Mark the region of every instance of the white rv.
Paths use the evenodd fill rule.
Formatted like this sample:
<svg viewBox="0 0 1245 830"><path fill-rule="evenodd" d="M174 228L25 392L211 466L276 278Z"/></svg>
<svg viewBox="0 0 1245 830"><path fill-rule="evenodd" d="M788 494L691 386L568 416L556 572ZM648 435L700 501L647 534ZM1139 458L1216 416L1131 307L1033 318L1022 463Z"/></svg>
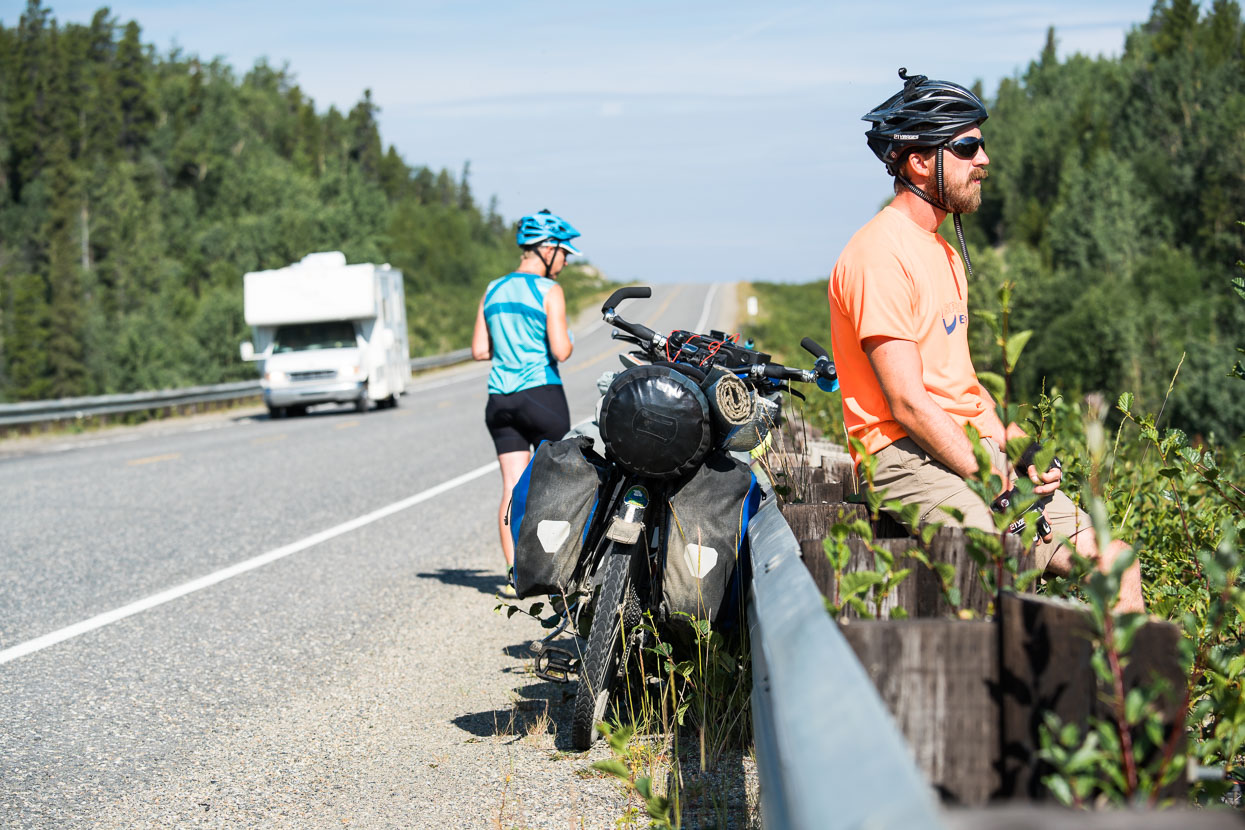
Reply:
<svg viewBox="0 0 1245 830"><path fill-rule="evenodd" d="M273 417L304 413L309 405L328 402L351 403L364 412L372 400L380 407L395 406L411 375L402 273L388 265L348 264L342 252L313 253L286 268L248 273L244 275L244 311L246 323L252 327L254 342L241 343L242 359L261 361L261 381L265 402Z"/></svg>

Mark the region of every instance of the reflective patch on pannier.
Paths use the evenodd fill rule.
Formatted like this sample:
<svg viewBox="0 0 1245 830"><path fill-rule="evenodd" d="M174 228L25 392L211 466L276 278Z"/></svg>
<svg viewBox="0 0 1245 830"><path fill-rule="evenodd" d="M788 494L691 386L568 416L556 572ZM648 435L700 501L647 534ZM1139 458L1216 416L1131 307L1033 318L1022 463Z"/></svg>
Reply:
<svg viewBox="0 0 1245 830"><path fill-rule="evenodd" d="M701 580L711 572L718 559L717 550L711 547L704 547L694 544L686 546L684 557L688 569L692 576Z"/></svg>
<svg viewBox="0 0 1245 830"><path fill-rule="evenodd" d="M571 527L570 522L563 520L541 520L537 527L537 536L544 551L551 554L556 553L570 536Z"/></svg>
<svg viewBox="0 0 1245 830"><path fill-rule="evenodd" d="M568 590L590 522L598 503L598 491L604 475L603 462L591 452L592 440L583 436L541 443L512 492L509 515L510 531L515 543L514 579L516 593L521 598L546 594L558 594Z"/></svg>
<svg viewBox="0 0 1245 830"><path fill-rule="evenodd" d="M727 607L739 599L740 569L737 565L744 548L748 523L760 504L760 490L749 466L721 452L714 452L706 456L702 466L670 496L665 565L663 569L662 593L667 614L672 621L690 618L715 622L721 616L732 618L735 612Z"/></svg>

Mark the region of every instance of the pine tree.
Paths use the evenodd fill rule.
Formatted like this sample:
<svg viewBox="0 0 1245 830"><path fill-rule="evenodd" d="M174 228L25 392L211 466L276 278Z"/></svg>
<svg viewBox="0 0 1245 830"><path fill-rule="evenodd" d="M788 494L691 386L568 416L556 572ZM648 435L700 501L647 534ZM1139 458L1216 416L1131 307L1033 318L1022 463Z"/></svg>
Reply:
<svg viewBox="0 0 1245 830"><path fill-rule="evenodd" d="M140 28L136 22L131 21L124 27L124 34L117 47L116 62L116 75L122 122L121 144L133 157L150 139L155 121L155 113L148 90L148 61L140 41Z"/></svg>

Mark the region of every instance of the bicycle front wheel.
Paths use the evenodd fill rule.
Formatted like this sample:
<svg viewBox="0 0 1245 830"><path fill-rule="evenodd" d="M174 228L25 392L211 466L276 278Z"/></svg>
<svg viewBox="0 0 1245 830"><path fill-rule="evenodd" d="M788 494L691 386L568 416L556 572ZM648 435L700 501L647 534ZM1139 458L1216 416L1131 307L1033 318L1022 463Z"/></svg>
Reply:
<svg viewBox="0 0 1245 830"><path fill-rule="evenodd" d="M638 624L635 592L631 584L632 549L611 543L604 557L602 585L597 597L585 654L580 666L571 733L572 745L578 750L587 750L598 736L595 725L604 719L624 649L624 638L629 633L623 629Z"/></svg>

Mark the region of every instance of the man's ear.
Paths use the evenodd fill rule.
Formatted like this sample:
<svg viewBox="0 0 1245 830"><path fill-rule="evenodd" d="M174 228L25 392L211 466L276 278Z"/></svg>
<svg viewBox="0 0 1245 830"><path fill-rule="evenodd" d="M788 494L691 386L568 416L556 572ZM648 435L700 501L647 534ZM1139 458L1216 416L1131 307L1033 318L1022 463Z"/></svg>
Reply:
<svg viewBox="0 0 1245 830"><path fill-rule="evenodd" d="M934 174L933 154L928 151L917 151L909 154L905 160L902 170L908 178L914 182L919 179L929 180Z"/></svg>

